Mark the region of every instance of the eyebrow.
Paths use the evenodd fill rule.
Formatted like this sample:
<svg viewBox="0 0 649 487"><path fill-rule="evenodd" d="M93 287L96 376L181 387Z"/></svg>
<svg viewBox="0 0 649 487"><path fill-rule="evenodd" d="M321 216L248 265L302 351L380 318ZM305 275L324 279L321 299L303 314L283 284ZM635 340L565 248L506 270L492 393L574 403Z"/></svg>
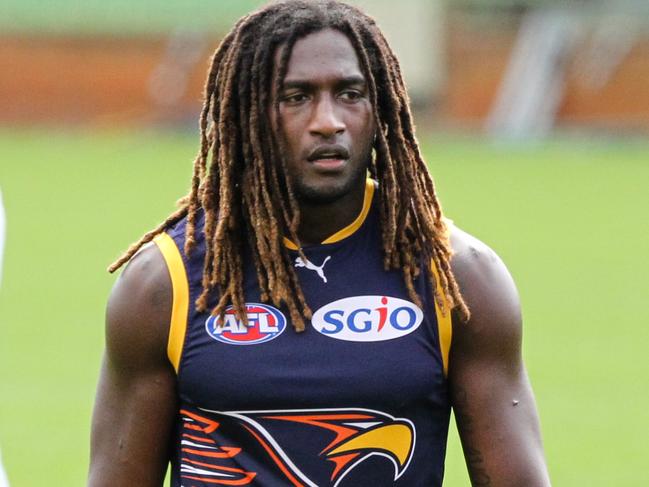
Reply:
<svg viewBox="0 0 649 487"><path fill-rule="evenodd" d="M281 89L285 90L295 88L307 89L313 87L314 83L312 81L296 79L292 80L284 80ZM367 83L364 77L359 75L354 75L352 76L344 77L336 80L335 84L338 86L348 86L357 84L364 85Z"/></svg>

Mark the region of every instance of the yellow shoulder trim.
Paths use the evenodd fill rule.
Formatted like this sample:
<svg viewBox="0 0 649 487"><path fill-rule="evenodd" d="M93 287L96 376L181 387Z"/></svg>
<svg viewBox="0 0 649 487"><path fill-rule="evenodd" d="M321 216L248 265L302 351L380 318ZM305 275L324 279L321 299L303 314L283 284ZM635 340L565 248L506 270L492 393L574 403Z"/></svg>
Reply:
<svg viewBox="0 0 649 487"><path fill-rule="evenodd" d="M293 250L298 250L298 248L296 244L286 237L283 237L283 240L284 244L288 249Z"/></svg>
<svg viewBox="0 0 649 487"><path fill-rule="evenodd" d="M187 277L185 267L180 252L173 239L166 232L155 236L154 241L160 250L165 260L171 278L173 294L173 300L167 349L168 357L176 372L178 372L186 331L189 306L189 290Z"/></svg>
<svg viewBox="0 0 649 487"><path fill-rule="evenodd" d="M323 244L331 244L342 240L350 236L359 229L364 222L370 210L375 190L375 183L372 179L368 178L366 182L363 205L361 211L355 220L347 226L340 230L321 242ZM298 250L296 244L284 236L284 245L291 250Z"/></svg>
<svg viewBox="0 0 649 487"><path fill-rule="evenodd" d="M444 310L440 308L436 299L435 302L435 306L438 328L439 343L443 364L444 375L448 375L449 355L452 338L452 326L451 311L445 296L442 296ZM440 282L438 269L433 261L431 264L431 268L437 284Z"/></svg>

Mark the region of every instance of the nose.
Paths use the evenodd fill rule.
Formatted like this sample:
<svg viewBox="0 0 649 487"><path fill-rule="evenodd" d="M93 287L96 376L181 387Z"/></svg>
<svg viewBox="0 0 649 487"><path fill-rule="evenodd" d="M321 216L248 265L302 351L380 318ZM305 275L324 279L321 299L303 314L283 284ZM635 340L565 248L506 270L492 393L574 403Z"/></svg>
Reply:
<svg viewBox="0 0 649 487"><path fill-rule="evenodd" d="M337 111L334 100L327 96L323 96L314 104L313 111L309 125L309 132L314 135L330 138L345 131L345 125L342 119L341 114Z"/></svg>

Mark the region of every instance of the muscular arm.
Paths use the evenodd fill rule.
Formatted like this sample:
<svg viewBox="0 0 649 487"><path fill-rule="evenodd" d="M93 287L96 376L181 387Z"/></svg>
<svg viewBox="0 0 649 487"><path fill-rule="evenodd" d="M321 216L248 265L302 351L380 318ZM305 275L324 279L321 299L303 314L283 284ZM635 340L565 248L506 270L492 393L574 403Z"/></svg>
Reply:
<svg viewBox="0 0 649 487"><path fill-rule="evenodd" d="M521 353L522 332L519 299L513 280L502 262L488 247L460 230L455 230L452 243L455 251L452 266L464 297L472 313L470 321L466 323L455 320L453 343L451 351L449 379L452 402L472 486L517 487L549 486L550 482L545 464L535 400L524 366Z"/></svg>
<svg viewBox="0 0 649 487"><path fill-rule="evenodd" d="M150 246L139 253L120 276L110 296L106 318L106 348L101 369L92 422L90 471L88 485L92 487L107 486L162 486L169 456L169 440L176 411L175 373L166 356L166 347L172 300L171 282L162 256L155 246Z"/></svg>

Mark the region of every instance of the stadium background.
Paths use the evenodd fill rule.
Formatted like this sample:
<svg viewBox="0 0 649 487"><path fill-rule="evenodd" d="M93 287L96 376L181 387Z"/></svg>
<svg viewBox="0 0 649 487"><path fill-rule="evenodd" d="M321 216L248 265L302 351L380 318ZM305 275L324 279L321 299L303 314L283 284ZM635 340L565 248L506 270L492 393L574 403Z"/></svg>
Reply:
<svg viewBox="0 0 649 487"><path fill-rule="evenodd" d="M520 290L525 321L524 354L537 397L549 467L555 486L647 486L647 433L649 429L647 276L649 272L649 196L649 10L645 1L579 2L471 0L428 1L402 0L397 11L385 0L365 0L362 5L377 16L405 62L423 148L439 187L446 212L459 224L490 244L507 262ZM0 179L7 209L8 233L3 284L0 293L0 446L12 486L81 485L87 468L90 414L103 342L103 308L114 278L103 270L129 243L168 214L188 186L191 161L198 145L196 121L207 56L234 19L261 3L256 0L103 2L7 0L0 5ZM450 432L446 486L469 486L456 433Z"/></svg>

